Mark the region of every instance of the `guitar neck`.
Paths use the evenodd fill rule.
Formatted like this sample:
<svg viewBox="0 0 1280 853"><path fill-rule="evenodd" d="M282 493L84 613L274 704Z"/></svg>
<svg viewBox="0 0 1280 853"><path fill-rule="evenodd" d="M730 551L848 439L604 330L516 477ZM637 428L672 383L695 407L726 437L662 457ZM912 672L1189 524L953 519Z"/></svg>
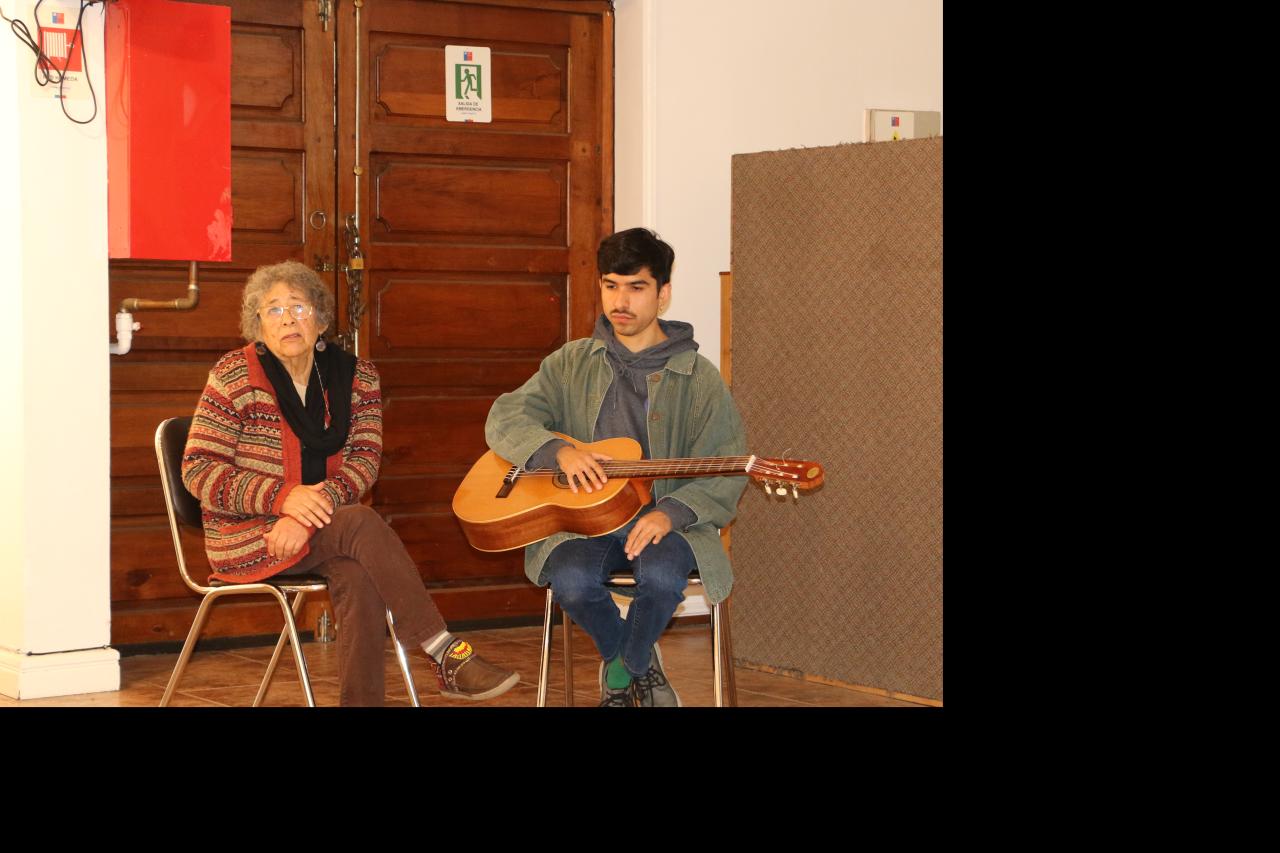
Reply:
<svg viewBox="0 0 1280 853"><path fill-rule="evenodd" d="M755 456L750 456L720 457L601 461L601 466L608 477L653 479L666 478L687 478L708 476L747 475ZM559 472L553 469L531 469L522 472L522 476L554 475Z"/></svg>

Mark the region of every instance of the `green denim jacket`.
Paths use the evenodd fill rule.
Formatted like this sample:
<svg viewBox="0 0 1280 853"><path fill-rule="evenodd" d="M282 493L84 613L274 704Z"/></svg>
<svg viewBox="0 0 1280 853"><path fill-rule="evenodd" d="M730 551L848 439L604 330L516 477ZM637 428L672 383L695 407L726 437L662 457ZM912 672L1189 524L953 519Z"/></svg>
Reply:
<svg viewBox="0 0 1280 853"><path fill-rule="evenodd" d="M488 416L485 429L488 446L504 459L522 465L558 431L583 441L594 441L594 429L604 397L615 375L607 360L604 341L588 338L571 341L544 359L538 371L522 387L496 398ZM746 455L746 439L740 415L716 367L704 357L689 349L671 357L664 368L649 375L648 439L652 458ZM694 523L679 533L691 546L708 600L716 604L729 596L733 581L731 565L719 541L719 530L735 518L737 503L747 483L744 476L653 480L654 501L669 496L688 506L697 515ZM562 531L525 548L525 572L538 586L547 586L541 571L553 548L565 541L585 536Z"/></svg>

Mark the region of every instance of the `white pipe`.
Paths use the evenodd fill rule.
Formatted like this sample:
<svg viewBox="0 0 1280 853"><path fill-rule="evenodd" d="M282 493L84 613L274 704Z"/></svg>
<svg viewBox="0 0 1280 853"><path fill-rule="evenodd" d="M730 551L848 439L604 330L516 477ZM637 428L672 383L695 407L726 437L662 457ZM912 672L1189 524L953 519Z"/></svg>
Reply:
<svg viewBox="0 0 1280 853"><path fill-rule="evenodd" d="M133 332L141 329L141 324L133 322L132 312L140 310L190 310L195 308L199 303L198 264L192 260L189 265L188 297L168 300L158 300L138 298L127 298L122 301L116 317L117 343L110 344L110 354L126 355L130 350Z"/></svg>
<svg viewBox="0 0 1280 853"><path fill-rule="evenodd" d="M120 355L127 354L131 348L133 332L141 329L141 324L133 321L133 314L121 310L115 315L117 339L117 343L109 344L110 354Z"/></svg>

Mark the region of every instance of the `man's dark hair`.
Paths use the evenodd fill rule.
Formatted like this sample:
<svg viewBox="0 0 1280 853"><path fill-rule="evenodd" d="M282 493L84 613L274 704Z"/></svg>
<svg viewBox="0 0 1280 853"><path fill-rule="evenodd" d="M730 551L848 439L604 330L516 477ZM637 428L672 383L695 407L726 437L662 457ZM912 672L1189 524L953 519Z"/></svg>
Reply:
<svg viewBox="0 0 1280 853"><path fill-rule="evenodd" d="M673 248L647 228L633 228L613 234L601 241L597 254L597 266L601 276L611 273L626 275L634 274L644 267L648 267L659 288L670 281L675 252Z"/></svg>

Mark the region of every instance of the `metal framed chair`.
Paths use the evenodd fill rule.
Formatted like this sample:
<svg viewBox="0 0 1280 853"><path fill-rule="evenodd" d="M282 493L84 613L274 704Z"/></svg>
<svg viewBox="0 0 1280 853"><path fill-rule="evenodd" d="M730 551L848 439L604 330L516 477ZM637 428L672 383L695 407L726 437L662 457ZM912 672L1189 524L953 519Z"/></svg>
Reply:
<svg viewBox="0 0 1280 853"><path fill-rule="evenodd" d="M265 696L286 642L290 642L308 707L316 707L305 657L299 640L296 622L307 594L327 590L327 582L322 576L292 575L251 583L235 584L212 580L209 585L198 584L187 570L179 531L184 526L204 534L198 500L186 490L181 478L181 462L192 418L168 418L158 426L155 435L155 448L179 572L187 586L203 598L160 703L161 708L167 706L186 667L214 602L225 596L270 594L280 605L285 623L253 705L258 708ZM412 706L421 707L405 650L395 633L393 616L389 608L385 615Z"/></svg>
<svg viewBox="0 0 1280 853"><path fill-rule="evenodd" d="M726 697L728 707L737 707L736 682L733 670L732 644L729 620L729 599L711 606L712 652L715 707L724 707ZM545 707L550 670L550 658L555 609L560 609L553 599L553 590L548 586L546 596L537 700L537 707ZM572 618L561 609L563 625L563 650L565 665L565 682L566 706L573 707L572 636ZM625 595L627 590L635 585L635 578L629 573L616 573L611 575L605 587ZM689 586L701 586L701 580L696 571L689 578Z"/></svg>

